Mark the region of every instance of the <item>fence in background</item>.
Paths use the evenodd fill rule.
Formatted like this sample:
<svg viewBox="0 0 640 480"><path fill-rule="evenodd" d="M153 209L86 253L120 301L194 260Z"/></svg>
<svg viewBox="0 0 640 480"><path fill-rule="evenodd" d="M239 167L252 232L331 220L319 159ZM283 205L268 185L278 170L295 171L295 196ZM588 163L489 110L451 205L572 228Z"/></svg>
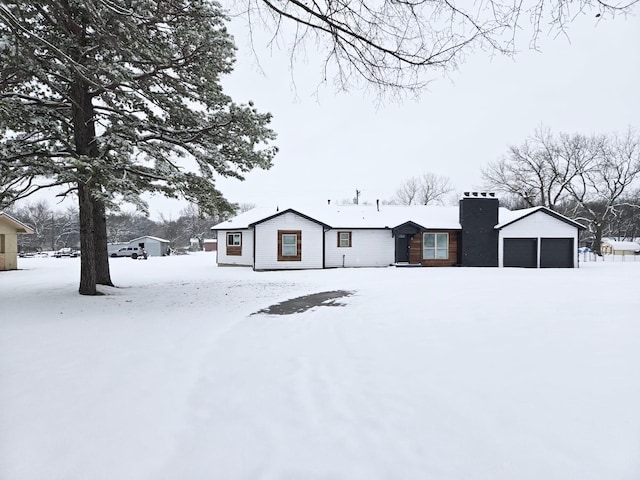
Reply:
<svg viewBox="0 0 640 480"><path fill-rule="evenodd" d="M613 262L631 262L640 261L640 255L636 254L620 254L616 255L612 254L608 254L600 256L592 252L586 252L582 253L579 253L579 262L592 262L596 261Z"/></svg>

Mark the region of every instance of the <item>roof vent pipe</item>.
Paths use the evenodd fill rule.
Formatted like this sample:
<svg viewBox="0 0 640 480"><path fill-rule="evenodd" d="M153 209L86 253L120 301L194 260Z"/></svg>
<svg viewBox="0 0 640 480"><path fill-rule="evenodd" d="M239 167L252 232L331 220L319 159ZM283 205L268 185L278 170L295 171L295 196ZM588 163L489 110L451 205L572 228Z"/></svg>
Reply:
<svg viewBox="0 0 640 480"><path fill-rule="evenodd" d="M329 199L327 200L328 204L329 206L331 201L330 199Z"/></svg>
<svg viewBox="0 0 640 480"><path fill-rule="evenodd" d="M378 210L379 212L380 208L379 199L376 199L377 212Z"/></svg>

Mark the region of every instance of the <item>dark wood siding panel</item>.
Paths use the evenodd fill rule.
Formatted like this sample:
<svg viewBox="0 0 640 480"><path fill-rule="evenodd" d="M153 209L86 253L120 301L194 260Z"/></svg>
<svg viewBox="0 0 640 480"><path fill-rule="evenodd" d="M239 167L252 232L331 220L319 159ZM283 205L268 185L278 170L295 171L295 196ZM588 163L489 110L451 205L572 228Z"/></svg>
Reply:
<svg viewBox="0 0 640 480"><path fill-rule="evenodd" d="M300 230L278 230L277 247L277 255L278 261L301 261L302 245L302 235ZM297 235L297 245L296 256L282 256L282 241L283 235Z"/></svg>
<svg viewBox="0 0 640 480"><path fill-rule="evenodd" d="M412 235L410 240L409 257L409 264L420 264L422 260L422 234L420 233Z"/></svg>

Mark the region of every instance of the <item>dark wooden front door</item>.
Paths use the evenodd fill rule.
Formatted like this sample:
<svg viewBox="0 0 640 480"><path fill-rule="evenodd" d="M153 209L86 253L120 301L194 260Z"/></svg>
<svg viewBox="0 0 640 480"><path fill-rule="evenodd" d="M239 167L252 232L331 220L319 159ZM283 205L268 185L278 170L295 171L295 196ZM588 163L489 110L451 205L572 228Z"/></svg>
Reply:
<svg viewBox="0 0 640 480"><path fill-rule="evenodd" d="M411 235L402 233L396 235L396 250L395 248L396 263L400 263L409 262L409 247L410 243Z"/></svg>

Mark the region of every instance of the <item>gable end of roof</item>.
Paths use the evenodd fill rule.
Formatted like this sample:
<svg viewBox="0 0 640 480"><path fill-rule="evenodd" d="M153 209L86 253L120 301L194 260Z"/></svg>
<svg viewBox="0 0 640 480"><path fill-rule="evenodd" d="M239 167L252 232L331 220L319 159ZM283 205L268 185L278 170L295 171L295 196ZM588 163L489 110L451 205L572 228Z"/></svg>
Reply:
<svg viewBox="0 0 640 480"><path fill-rule="evenodd" d="M287 213L292 213L300 217L317 224L327 228L331 228L330 226L318 220L306 215L299 212L293 209L287 209L272 215L264 218L251 223L247 226L251 228L257 225L273 219L278 217Z"/></svg>
<svg viewBox="0 0 640 480"><path fill-rule="evenodd" d="M35 233L33 229L10 215L4 212L0 212L0 219L4 219L16 229L17 233L31 234Z"/></svg>
<svg viewBox="0 0 640 480"><path fill-rule="evenodd" d="M499 230L526 218L539 212L544 213L554 218L577 228L580 230L584 230L587 228L585 226L548 208L548 207L541 206L528 212L524 215L517 217L511 220L501 224L497 225L495 228Z"/></svg>

